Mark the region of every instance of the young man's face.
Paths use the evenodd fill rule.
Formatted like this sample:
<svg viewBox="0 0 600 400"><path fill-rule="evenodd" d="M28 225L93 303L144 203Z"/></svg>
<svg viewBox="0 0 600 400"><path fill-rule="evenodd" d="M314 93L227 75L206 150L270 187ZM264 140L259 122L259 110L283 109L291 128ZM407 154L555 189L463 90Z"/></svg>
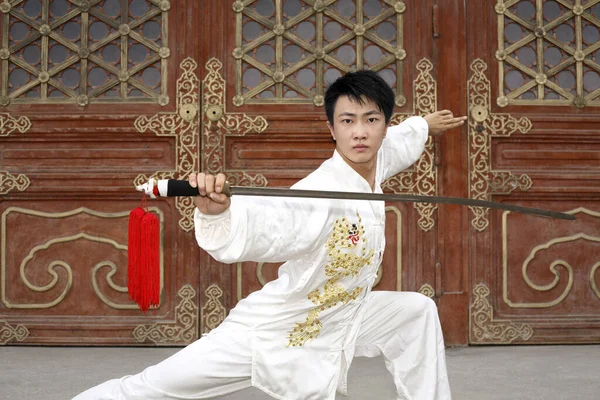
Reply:
<svg viewBox="0 0 600 400"><path fill-rule="evenodd" d="M376 167L377 153L387 132L387 126L384 115L373 101L364 98L364 104L360 104L351 100L346 96L342 96L337 99L334 111L334 124L327 123L333 138L336 142L336 149L349 165L358 171Z"/></svg>

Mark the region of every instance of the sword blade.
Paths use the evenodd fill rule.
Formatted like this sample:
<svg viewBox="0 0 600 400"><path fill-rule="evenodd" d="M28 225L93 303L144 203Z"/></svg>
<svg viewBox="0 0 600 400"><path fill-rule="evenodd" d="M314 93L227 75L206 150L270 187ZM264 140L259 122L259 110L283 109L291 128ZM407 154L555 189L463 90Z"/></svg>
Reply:
<svg viewBox="0 0 600 400"><path fill-rule="evenodd" d="M407 202L441 204L449 204L505 210L545 217L569 220L576 220L575 216L570 214L547 210L482 200L464 198L416 195L408 194L369 193L355 192L322 191L310 190L302 190L281 188L259 187L229 186L231 195L262 196L332 199L342 199L397 202Z"/></svg>

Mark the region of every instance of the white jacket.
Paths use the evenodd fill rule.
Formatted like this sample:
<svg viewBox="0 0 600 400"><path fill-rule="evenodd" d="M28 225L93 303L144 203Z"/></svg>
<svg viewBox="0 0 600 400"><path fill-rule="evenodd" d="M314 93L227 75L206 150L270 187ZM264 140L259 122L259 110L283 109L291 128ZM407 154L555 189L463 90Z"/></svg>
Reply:
<svg viewBox="0 0 600 400"><path fill-rule="evenodd" d="M217 216L202 215L197 209L195 215L196 237L199 245L217 260L226 263L245 261L268 262L286 262L278 269L278 278L239 302L218 329L239 330L241 334L253 334L252 385L279 399L296 400L334 400L337 384L346 381L346 375L354 353L354 345L366 305L366 298L374 283L385 245L385 204L381 201L279 198L269 197L233 196L230 209ZM378 153L375 192L381 193L381 182L414 164L422 153L428 136L428 125L422 117L413 117L396 126L390 127ZM335 152L318 169L294 185L294 189L371 192L370 185Z"/></svg>

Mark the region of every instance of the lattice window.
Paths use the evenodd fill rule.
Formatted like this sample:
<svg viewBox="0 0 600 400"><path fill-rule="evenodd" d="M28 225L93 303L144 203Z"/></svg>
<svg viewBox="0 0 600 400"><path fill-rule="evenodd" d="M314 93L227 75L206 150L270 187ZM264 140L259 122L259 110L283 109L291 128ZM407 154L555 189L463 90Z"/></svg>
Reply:
<svg viewBox="0 0 600 400"><path fill-rule="evenodd" d="M237 107L247 103L313 103L318 106L323 104L324 88L331 82L348 71L367 68L377 71L397 91L396 103L401 107L406 101L403 95L403 61L407 54L403 47L403 15L406 5L400 0L239 0L232 5L236 15L236 47L232 53L236 61L236 92L233 102Z"/></svg>
<svg viewBox="0 0 600 400"><path fill-rule="evenodd" d="M169 102L166 95L167 59L171 52L167 46L167 19L171 1L165 0L0 0L2 42L0 49L1 80L0 85L0 105L5 106L11 103L76 103L83 107L91 102L156 102L164 106Z"/></svg>
<svg viewBox="0 0 600 400"><path fill-rule="evenodd" d="M588 106L600 106L600 0L558 0L554 1L540 0L498 0L496 7L498 15L498 41L499 49L496 54L499 65L499 74L500 94L497 100L498 105L502 107L512 104L531 105L574 105L581 108Z"/></svg>

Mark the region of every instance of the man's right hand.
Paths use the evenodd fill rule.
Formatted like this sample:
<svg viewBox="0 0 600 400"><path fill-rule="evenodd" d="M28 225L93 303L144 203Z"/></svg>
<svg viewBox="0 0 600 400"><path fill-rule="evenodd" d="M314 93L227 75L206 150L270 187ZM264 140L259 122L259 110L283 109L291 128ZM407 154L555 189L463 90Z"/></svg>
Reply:
<svg viewBox="0 0 600 400"><path fill-rule="evenodd" d="M231 201L229 197L221 192L226 181L226 176L221 173L213 175L202 173L197 174L191 173L188 180L189 184L193 187L197 187L199 192L199 196L194 197L194 203L201 213L208 215L217 215L222 213L229 208Z"/></svg>

